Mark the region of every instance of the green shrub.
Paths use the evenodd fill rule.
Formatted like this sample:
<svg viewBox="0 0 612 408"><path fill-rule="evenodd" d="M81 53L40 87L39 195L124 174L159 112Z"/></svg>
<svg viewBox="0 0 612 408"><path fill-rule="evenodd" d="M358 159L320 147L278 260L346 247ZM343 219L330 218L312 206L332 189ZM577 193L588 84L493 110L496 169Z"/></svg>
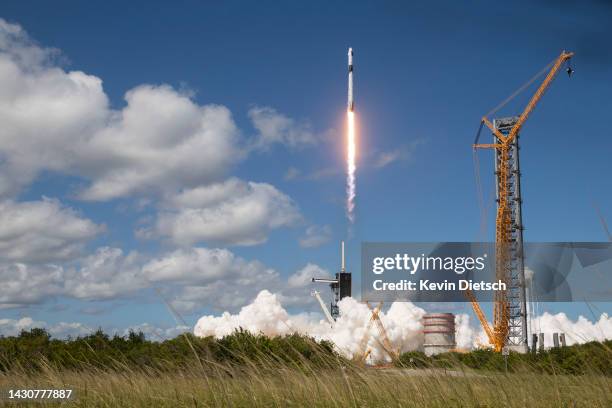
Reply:
<svg viewBox="0 0 612 408"><path fill-rule="evenodd" d="M262 364L288 363L296 368L307 362L311 365L322 366L337 361L340 357L334 352L332 343L326 342L318 342L306 336L295 334L270 338L263 335L255 335L241 329L218 340L211 337L199 338L189 333L161 342L148 341L142 332L131 332L125 337L115 335L111 338L101 330L86 336L63 340L54 339L43 329L36 328L29 331L22 331L19 336L0 337L0 371L7 371L16 367L22 368L28 371L40 371L43 363L58 369L80 369L93 367L103 369L143 369L152 368L159 371L178 370L196 365L209 366L219 362L243 365L255 362Z"/></svg>
<svg viewBox="0 0 612 408"><path fill-rule="evenodd" d="M536 354L529 353L525 354L511 352L508 357L508 372L533 372L551 374L584 375L589 374L602 374L606 376L612 376L612 341L608 340L603 342L593 342L565 347L555 348ZM409 352L401 354L398 365L405 367L420 368L420 367L455 368L465 367L473 369L478 369L494 371L506 371L506 365L503 354L484 349L463 353L443 353L429 358L420 352Z"/></svg>

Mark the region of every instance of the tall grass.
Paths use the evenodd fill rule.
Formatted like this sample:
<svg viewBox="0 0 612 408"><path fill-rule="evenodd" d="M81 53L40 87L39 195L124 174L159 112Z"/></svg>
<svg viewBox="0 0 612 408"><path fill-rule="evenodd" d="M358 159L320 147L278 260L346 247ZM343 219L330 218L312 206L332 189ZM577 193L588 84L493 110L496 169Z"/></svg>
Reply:
<svg viewBox="0 0 612 408"><path fill-rule="evenodd" d="M235 366L223 365L204 372L196 368L172 373L140 370L107 371L92 366L90 370L61 372L50 368L32 376L17 371L0 375L0 387L35 388L72 388L76 397L65 405L81 407L184 407L212 406L267 407L305 406L314 407L476 407L612 407L612 378L601 376L560 376L523 373L506 375L498 373L478 374L471 372L431 370L379 369L355 367L320 369L311 372L281 365L264 367L253 365L239 369ZM29 406L50 406L59 404L48 402L31 402Z"/></svg>
<svg viewBox="0 0 612 408"><path fill-rule="evenodd" d="M528 361L520 361L521 368L512 372L473 369L456 358L446 369L433 363L425 368L392 367L374 368L352 363L331 352L327 344L322 345L307 338L269 339L243 333L210 344L206 352L197 341L193 344L195 352L182 348L186 360L168 365L158 361L154 364L137 364L143 354L137 354L136 359L122 358L126 351L114 355L113 360L92 358L99 353L92 347L89 355L67 357L68 366L60 365L41 354L35 364L3 365L7 369L0 372L0 388L71 388L76 398L61 405L83 407L212 407L221 406L244 407L278 407L297 406L320 407L596 407L612 407L612 377L595 369L584 370L582 375L560 375L557 369L547 373L535 366L530 370ZM58 401L22 403L26 406L58 406ZM470 365L474 359L463 357Z"/></svg>

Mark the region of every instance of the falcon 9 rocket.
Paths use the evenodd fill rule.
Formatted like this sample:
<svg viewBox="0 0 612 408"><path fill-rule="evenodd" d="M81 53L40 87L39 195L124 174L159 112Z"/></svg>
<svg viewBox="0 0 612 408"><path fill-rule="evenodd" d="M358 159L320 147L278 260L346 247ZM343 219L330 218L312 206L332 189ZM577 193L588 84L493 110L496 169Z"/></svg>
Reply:
<svg viewBox="0 0 612 408"><path fill-rule="evenodd" d="M353 89L353 51L351 47L348 50L348 111L352 112L354 110Z"/></svg>
<svg viewBox="0 0 612 408"><path fill-rule="evenodd" d="M346 189L347 195L347 214L350 224L354 223L355 217L354 211L355 207L356 187L356 152L357 148L356 143L354 111L353 86L353 51L350 47L348 50L348 93L347 116L347 185Z"/></svg>

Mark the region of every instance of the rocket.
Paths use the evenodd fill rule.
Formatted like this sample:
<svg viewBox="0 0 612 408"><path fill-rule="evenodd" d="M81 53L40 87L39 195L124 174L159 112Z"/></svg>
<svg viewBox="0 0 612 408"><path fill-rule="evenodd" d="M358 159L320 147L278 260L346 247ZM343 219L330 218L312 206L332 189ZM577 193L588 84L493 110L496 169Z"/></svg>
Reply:
<svg viewBox="0 0 612 408"><path fill-rule="evenodd" d="M348 111L351 112L354 110L353 87L353 51L351 47L348 50Z"/></svg>

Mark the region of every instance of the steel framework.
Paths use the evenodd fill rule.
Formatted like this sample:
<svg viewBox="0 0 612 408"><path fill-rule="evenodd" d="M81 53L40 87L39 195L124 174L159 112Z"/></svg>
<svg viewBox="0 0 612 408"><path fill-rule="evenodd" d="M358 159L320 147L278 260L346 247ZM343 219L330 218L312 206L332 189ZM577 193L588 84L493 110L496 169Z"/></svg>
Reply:
<svg viewBox="0 0 612 408"><path fill-rule="evenodd" d="M499 352L507 346L516 351L527 351L527 317L525 289L521 206L522 202L520 190L520 169L518 136L522 127L558 73L562 65L572 57L573 53L563 51L553 63L552 67L520 116L516 117L497 119L492 124L485 115L481 121L493 132L493 144L475 144L473 148L493 148L495 153L496 195L497 201L495 251L495 267L496 279L506 283L507 290L496 291L494 299L493 327L490 326L473 293L467 292L475 312L485 330L494 349ZM571 75L572 69L568 66L567 73Z"/></svg>
<svg viewBox="0 0 612 408"><path fill-rule="evenodd" d="M519 136L518 132L506 149L495 149L496 201L507 208L504 214L501 229L496 235L501 235L497 238L507 243L501 248L496 248L496 255L500 256L498 249L502 251L503 266L499 265L503 272L504 280L508 285L507 292L497 292L503 295L507 310L503 310L501 306L496 309L494 313L506 314L507 322L506 346L515 351L524 352L528 351L527 315L524 264L523 245L522 202L520 184ZM518 121L518 117L496 119L493 123L495 128L506 136ZM503 304L500 299L496 299L496 306ZM503 199L506 203L500 203ZM493 134L494 139L498 138Z"/></svg>

